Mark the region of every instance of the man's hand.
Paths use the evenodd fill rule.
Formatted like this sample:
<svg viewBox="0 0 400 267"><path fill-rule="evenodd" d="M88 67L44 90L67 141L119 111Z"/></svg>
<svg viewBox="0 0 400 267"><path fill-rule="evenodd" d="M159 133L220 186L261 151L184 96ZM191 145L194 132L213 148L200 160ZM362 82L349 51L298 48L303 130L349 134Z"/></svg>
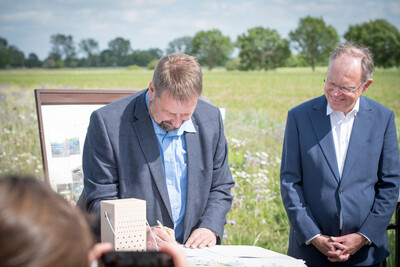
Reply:
<svg viewBox="0 0 400 267"><path fill-rule="evenodd" d="M175 233L173 229L167 227L163 227L167 230L168 233L165 232L165 230L158 226L152 226L151 229L158 246L159 249L164 247L168 245L176 245L177 243L175 239ZM147 228L147 249L150 250L156 250L156 245L155 245L153 237L150 232L149 228Z"/></svg>
<svg viewBox="0 0 400 267"><path fill-rule="evenodd" d="M185 244L186 248L190 247L191 248L198 248L211 247L215 245L216 243L217 238L213 231L209 229L205 228L199 228L195 230L194 230Z"/></svg>
<svg viewBox="0 0 400 267"><path fill-rule="evenodd" d="M340 262L348 260L348 259L350 255L348 254L343 253L345 246L339 243L334 241L328 236L324 235L320 235L312 240L311 243L313 245L322 253L332 262Z"/></svg>
<svg viewBox="0 0 400 267"><path fill-rule="evenodd" d="M336 237L330 237L330 240L335 247L336 248L340 250L342 250L342 254L347 255L353 255L357 252L366 244L367 240L365 237L357 233L352 233L354 234L349 234L344 236ZM331 262L330 256L329 254L328 258Z"/></svg>

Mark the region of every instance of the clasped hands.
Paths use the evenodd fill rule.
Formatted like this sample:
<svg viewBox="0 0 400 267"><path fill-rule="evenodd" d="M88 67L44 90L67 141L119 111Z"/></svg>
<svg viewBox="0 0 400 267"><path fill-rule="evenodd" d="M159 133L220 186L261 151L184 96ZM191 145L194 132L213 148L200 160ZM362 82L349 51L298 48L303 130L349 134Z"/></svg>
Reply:
<svg viewBox="0 0 400 267"><path fill-rule="evenodd" d="M315 246L320 252L327 256L328 260L332 262L342 262L346 261L366 244L367 240L365 237L357 233L354 233L343 236L337 237L331 237L323 235L318 236L311 241L311 244Z"/></svg>
<svg viewBox="0 0 400 267"><path fill-rule="evenodd" d="M204 228L199 228L194 230L185 244L185 247L189 248L201 248L214 246L216 243L216 235L210 229ZM153 226L151 228L158 247L161 248L172 245L176 245L179 243L175 239L175 233L173 229L164 226L165 230L158 226ZM156 250L156 246L154 242L153 238L148 228L147 230L147 246L148 250Z"/></svg>

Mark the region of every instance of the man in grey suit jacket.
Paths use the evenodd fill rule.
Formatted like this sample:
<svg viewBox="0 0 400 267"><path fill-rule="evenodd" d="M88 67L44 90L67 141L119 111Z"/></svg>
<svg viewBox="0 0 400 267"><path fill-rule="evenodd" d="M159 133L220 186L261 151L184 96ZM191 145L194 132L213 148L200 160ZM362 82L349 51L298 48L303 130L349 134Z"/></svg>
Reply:
<svg viewBox="0 0 400 267"><path fill-rule="evenodd" d="M199 99L202 91L202 70L196 58L183 54L165 56L159 61L148 89L108 105L93 112L84 145L83 158L84 181L87 211L99 213L100 201L108 199L129 198L137 198L146 200L148 221L156 238L158 247L177 242L185 243L187 247L200 247L211 246L221 242L227 212L230 210L232 199L230 190L234 185L228 163L228 148L224 134L222 118L218 108ZM152 238L148 236L148 249L155 248ZM168 234L157 225L157 220L161 221L167 229Z"/></svg>
<svg viewBox="0 0 400 267"><path fill-rule="evenodd" d="M400 176L400 160L393 111L362 95L371 83L374 65L372 56L369 50L351 43L340 44L331 55L325 85L325 95L306 102L290 110L288 114L283 147L281 171L281 192L283 201L291 226L290 232L288 254L294 257L304 259L308 266L378 266L389 254L386 230L398 200Z"/></svg>

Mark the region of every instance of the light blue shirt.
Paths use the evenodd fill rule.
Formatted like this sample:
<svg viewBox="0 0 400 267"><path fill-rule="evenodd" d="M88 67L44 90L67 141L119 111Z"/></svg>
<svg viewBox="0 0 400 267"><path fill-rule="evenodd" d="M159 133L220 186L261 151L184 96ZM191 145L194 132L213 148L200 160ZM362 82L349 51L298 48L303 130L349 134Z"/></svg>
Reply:
<svg viewBox="0 0 400 267"><path fill-rule="evenodd" d="M153 127L156 135L163 164L169 198L171 206L174 225L175 237L178 242L183 242L183 218L185 213L187 189L187 157L186 146L184 136L184 132L196 132L191 119L183 123L177 130L168 132L164 131L152 118ZM146 92L146 103L148 107L148 95Z"/></svg>

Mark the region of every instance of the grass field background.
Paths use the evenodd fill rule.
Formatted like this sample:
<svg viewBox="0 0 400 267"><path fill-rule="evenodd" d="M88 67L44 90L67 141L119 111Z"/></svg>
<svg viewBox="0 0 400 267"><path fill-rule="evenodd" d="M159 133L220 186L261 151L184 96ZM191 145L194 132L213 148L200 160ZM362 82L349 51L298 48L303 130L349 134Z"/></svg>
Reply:
<svg viewBox="0 0 400 267"><path fill-rule="evenodd" d="M310 68L286 68L265 72L227 72L223 70L204 71L204 87L203 96L216 105L226 108L225 131L230 148L229 159L232 173L237 184L233 191L234 199L232 210L228 214L224 244L240 244L257 245L282 253L286 253L288 241L289 225L280 197L279 182L280 158L287 111L294 106L312 98L323 94L324 80L327 68L320 67L313 73ZM33 174L39 177L43 177L42 163L33 89L143 89L147 87L152 77L152 70L130 70L119 68L112 69L72 69L50 70L10 70L0 71L0 174L11 173ZM396 125L400 128L400 73L398 69L378 70L374 73L374 81L365 95L374 99L393 110L396 115ZM392 255L387 266L394 266ZM392 241L394 235L390 233Z"/></svg>

